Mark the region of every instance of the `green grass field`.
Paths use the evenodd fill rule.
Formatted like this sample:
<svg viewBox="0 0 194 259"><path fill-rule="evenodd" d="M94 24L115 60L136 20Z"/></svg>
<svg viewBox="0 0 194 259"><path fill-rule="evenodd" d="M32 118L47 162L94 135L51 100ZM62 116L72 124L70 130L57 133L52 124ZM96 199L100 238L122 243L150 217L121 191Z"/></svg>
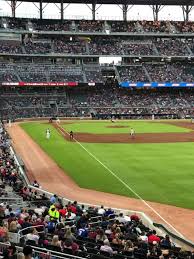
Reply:
<svg viewBox="0 0 194 259"><path fill-rule="evenodd" d="M121 121L114 123L109 122L111 121L75 121L71 124L64 124L63 126L67 131L71 131L72 130L75 132L87 132L96 134L100 134L121 133L129 133L130 129L130 128L134 128L137 134L138 133L160 133L181 132L188 132L191 130L183 128L168 124L155 122L137 121ZM108 128L111 126L123 126L126 128Z"/></svg>
<svg viewBox="0 0 194 259"><path fill-rule="evenodd" d="M166 204L176 205L176 206L194 209L194 204L193 200L194 194L194 143L145 144L104 144L82 143L84 147L88 150L107 166L145 200L154 201ZM66 172L72 177L79 186L92 189L134 197L134 195L105 169L80 146L78 144L66 141L57 131L57 130L50 125L51 131L51 138L49 141L45 139L45 131L48 125L40 122L29 122L21 124L21 126L58 164ZM125 124L132 126L140 132L180 132L186 131L181 128L160 123L136 122L119 122L118 125ZM86 132L95 132L107 133L102 130L112 130L108 133L119 130L121 133L123 129L114 129L106 128L107 123L103 122L77 122L74 124L64 124L65 130L70 130Z"/></svg>

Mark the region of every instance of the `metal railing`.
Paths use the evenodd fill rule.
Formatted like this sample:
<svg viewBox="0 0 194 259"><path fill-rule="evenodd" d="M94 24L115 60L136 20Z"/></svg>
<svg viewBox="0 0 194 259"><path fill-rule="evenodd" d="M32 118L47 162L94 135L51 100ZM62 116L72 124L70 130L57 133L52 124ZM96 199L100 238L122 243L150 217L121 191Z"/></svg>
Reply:
<svg viewBox="0 0 194 259"><path fill-rule="evenodd" d="M64 253L51 250L44 248L33 246L31 246L33 250L32 258L40 258L49 259L53 258L58 259L64 258L71 259L75 258L76 259L81 259L84 257L81 257L74 255ZM0 242L0 254L4 254L3 253L7 248L8 250L9 244L7 244ZM22 252L23 251L23 247L19 246L16 246L16 249L18 253Z"/></svg>

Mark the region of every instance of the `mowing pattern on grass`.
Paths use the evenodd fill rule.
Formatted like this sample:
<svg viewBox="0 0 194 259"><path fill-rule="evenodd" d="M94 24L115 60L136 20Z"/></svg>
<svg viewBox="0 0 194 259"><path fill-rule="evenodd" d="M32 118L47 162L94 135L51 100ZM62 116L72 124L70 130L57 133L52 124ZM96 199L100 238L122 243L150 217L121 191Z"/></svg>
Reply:
<svg viewBox="0 0 194 259"><path fill-rule="evenodd" d="M194 209L193 197L194 193L194 159L194 143L181 143L159 144L116 144L99 144L83 143L84 147L97 157L100 161L106 165L141 196L146 200L179 206L180 207L190 208ZM45 131L49 124L33 123L26 123L21 125L31 137L56 161L61 168L71 176L80 187L86 188L133 197L135 196L112 176L108 174L104 168L87 154L81 147L74 142L70 142L63 138L52 125L49 125L51 132L51 138L49 141L45 139Z"/></svg>

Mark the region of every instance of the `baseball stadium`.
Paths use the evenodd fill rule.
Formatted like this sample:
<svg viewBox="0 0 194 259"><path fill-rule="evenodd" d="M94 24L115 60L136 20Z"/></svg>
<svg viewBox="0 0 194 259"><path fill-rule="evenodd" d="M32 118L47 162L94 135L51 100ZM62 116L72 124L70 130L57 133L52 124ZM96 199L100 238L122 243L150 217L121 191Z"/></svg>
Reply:
<svg viewBox="0 0 194 259"><path fill-rule="evenodd" d="M89 0L85 1L73 0L22 0L0 0L0 194L0 257L4 259L54 259L194 259L194 32L193 1L185 0Z"/></svg>

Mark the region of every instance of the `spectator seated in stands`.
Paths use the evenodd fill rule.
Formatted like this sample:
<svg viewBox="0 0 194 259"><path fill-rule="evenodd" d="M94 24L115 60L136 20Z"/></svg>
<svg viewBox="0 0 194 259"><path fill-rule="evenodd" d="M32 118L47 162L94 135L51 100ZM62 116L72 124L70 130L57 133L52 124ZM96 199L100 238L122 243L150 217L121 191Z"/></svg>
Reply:
<svg viewBox="0 0 194 259"><path fill-rule="evenodd" d="M32 185L35 187L39 188L40 186L36 180L35 179Z"/></svg>
<svg viewBox="0 0 194 259"><path fill-rule="evenodd" d="M30 234L29 232L26 236L26 241L34 241L35 244L38 244L39 238L40 238L36 229L34 228L32 228L30 232Z"/></svg>

